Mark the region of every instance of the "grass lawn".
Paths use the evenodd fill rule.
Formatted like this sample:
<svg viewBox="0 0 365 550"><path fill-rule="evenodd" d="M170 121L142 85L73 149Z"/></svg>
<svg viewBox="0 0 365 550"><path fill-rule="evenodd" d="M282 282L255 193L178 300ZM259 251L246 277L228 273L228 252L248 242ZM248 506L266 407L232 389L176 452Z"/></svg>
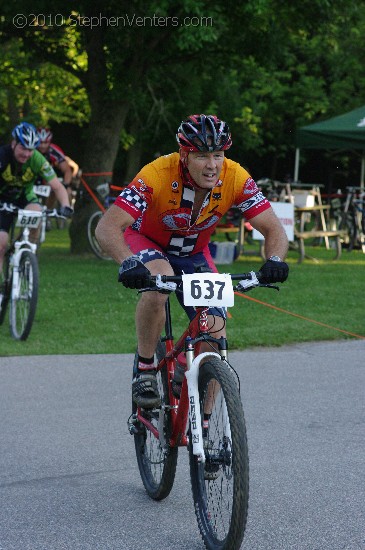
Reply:
<svg viewBox="0 0 365 550"><path fill-rule="evenodd" d="M113 262L100 260L92 255L78 256L71 255L69 251L69 239L67 230L52 229L42 247L39 254L40 284L38 305L35 320L28 340L24 342L14 341L10 334L7 317L0 329L0 356L19 355L76 354L101 353L133 353L135 348L134 311L138 299L136 291L127 290L117 282L117 266ZM242 349L254 346L277 346L298 342L365 337L365 254L358 250L348 253L345 249L339 260L333 261L334 252L321 247L307 247L306 253L319 259L318 264L309 259L297 264L298 254L294 251L289 251L290 276L279 292L261 288L255 289L244 297L236 296L234 308L230 308L231 318L228 323L228 336L231 349ZM263 262L258 253L258 245L246 246L245 254L230 266L217 266L221 272L245 272L259 269ZM175 338L186 327L185 315L172 296L172 306Z"/></svg>

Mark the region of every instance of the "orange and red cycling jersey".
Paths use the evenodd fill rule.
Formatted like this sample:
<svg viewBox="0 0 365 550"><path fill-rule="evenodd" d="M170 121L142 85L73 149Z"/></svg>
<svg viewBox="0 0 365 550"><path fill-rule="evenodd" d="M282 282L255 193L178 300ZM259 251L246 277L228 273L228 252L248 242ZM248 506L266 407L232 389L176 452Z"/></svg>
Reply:
<svg viewBox="0 0 365 550"><path fill-rule="evenodd" d="M213 189L209 190L195 222L191 223L195 192L191 187L184 185L179 168L180 157L177 152L161 157L143 167L134 179L120 194L114 204L126 211L135 219L131 229L151 239L168 253L180 256L189 256L203 251L209 243L211 236L222 217L232 206L238 207L247 221L269 208L270 204L258 188L255 182L244 168L232 160L225 158L219 180Z"/></svg>

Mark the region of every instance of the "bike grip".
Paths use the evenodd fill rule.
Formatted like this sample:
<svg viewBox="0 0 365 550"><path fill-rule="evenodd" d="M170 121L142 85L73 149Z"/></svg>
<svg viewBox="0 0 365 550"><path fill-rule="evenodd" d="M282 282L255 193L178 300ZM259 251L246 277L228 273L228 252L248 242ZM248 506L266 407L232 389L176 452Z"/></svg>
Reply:
<svg viewBox="0 0 365 550"><path fill-rule="evenodd" d="M261 271L257 271L259 272L256 272L256 276L259 282L261 283L263 279L263 276Z"/></svg>

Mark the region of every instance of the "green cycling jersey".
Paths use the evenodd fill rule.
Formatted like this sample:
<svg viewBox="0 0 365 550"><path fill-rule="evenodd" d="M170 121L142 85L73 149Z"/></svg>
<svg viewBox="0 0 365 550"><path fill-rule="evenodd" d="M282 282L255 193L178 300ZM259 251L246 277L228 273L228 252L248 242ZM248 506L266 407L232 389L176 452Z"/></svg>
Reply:
<svg viewBox="0 0 365 550"><path fill-rule="evenodd" d="M20 164L15 161L12 150L10 145L0 147L0 198L13 201L25 197L29 202L33 202L37 197L33 188L39 177L47 183L57 176L52 167L42 154L38 151L34 150L32 155L24 164Z"/></svg>

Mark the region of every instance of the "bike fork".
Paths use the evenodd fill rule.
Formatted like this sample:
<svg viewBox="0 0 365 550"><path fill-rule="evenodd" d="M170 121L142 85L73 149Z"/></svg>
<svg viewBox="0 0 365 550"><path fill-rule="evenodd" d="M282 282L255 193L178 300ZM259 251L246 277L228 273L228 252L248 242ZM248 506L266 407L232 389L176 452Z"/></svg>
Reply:
<svg viewBox="0 0 365 550"><path fill-rule="evenodd" d="M208 357L215 357L221 359L221 355L214 352L206 352L199 354L196 358L192 360L193 350L188 349L186 353L188 370L184 373L187 379L189 402L189 413L191 436L193 447L193 454L197 456L199 461L205 464L205 454L203 446L202 425L198 385L199 369L201 362Z"/></svg>

